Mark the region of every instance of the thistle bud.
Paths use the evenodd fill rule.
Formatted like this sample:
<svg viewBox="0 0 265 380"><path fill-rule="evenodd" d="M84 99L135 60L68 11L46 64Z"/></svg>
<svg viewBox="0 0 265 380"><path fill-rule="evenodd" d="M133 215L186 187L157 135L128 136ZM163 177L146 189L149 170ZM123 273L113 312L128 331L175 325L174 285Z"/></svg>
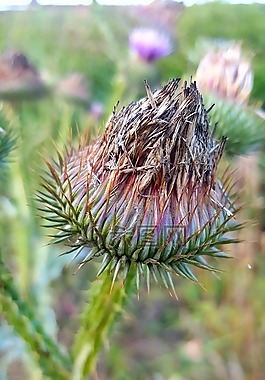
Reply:
<svg viewBox="0 0 265 380"><path fill-rule="evenodd" d="M47 95L49 91L41 76L23 53L17 52L7 52L0 55L0 99L7 101L15 101L34 100L40 97Z"/></svg>
<svg viewBox="0 0 265 380"><path fill-rule="evenodd" d="M196 80L200 91L214 95L223 99L228 99L233 101L238 104L247 104L253 85L253 74L250 62L248 59L242 57L241 49L239 44L235 44L225 49L220 47L216 50L212 49L208 51L201 61L197 69L196 76Z"/></svg>
<svg viewBox="0 0 265 380"><path fill-rule="evenodd" d="M253 74L249 60L243 57L239 44L232 44L227 48L220 46L209 50L199 64L195 77L198 88L203 94L206 107L210 107L215 103L211 116L211 120L213 124L218 123L218 127L216 136L219 137L223 134L227 136L228 140L226 148L226 155L231 157L248 154L258 149L265 136L264 122L261 118L257 117L255 110L248 104L253 85Z"/></svg>
<svg viewBox="0 0 265 380"><path fill-rule="evenodd" d="M87 105L89 100L90 94L88 84L85 77L81 73L75 72L62 79L58 84L57 89L57 93L67 100L80 104Z"/></svg>
<svg viewBox="0 0 265 380"><path fill-rule="evenodd" d="M59 153L57 163L48 164L48 174L42 186L46 189L38 194L43 208L47 213L46 217L57 230L54 242L62 242L71 246L70 251L76 251L76 257L84 250L87 254L80 264L80 267L97 256L103 258L98 276L108 267L112 273L114 282L119 273L126 280L129 271L136 270L136 282L139 289L140 278L146 276L148 289L152 277L174 291L172 276L174 273L195 281L198 281L189 267L194 266L206 269L215 270L204 257L227 257L220 249L220 244L232 241L223 237L226 233L237 228L233 220L234 207L228 196L231 181L226 177L223 186L216 176L217 166L222 155L226 139L216 142L211 131L206 110L195 83L186 84L178 91L180 79L172 79L162 89L152 92L149 85L145 83L147 93L146 97L118 111L115 109L107 123L104 134L88 146L70 147L63 158Z"/></svg>

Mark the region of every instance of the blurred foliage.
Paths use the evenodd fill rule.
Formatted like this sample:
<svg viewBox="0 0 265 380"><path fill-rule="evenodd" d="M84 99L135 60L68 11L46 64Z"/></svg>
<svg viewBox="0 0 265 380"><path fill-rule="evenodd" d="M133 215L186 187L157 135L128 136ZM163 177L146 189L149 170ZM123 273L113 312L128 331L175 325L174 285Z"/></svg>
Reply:
<svg viewBox="0 0 265 380"><path fill-rule="evenodd" d="M5 177L6 175L8 160L10 160L9 156L12 150L15 146L16 140L11 129L9 124L5 117L4 118L2 114L0 117L0 182L1 195L3 193L4 189L1 185L5 180L7 182Z"/></svg>
<svg viewBox="0 0 265 380"><path fill-rule="evenodd" d="M86 9L77 7L69 12L67 9L55 9L47 7L45 10L33 9L26 12L4 12L0 14L0 47L2 51L9 48L25 51L34 64L52 80L69 73L79 71L85 75L89 81L93 98L103 101L107 99L110 92L113 76L117 67L117 60L123 53L127 47L127 31L129 26L125 18L121 14L95 5ZM111 29L107 24L103 19L111 21ZM51 29L47 25L52 25Z"/></svg>
<svg viewBox="0 0 265 380"><path fill-rule="evenodd" d="M143 92L142 79L147 77L153 87L169 78L195 72L198 61L204 53L200 48L200 40L225 39L242 41L245 49L254 55L253 60L255 80L252 96L253 103L265 103L265 38L265 5L233 5L215 3L183 9L180 18L175 22L173 34L176 48L174 52L151 67L134 62L127 49L127 39L131 28L138 24L137 13L128 8L102 7L94 5L88 8L62 9L55 8L31 9L26 12L0 12L0 50L13 49L24 52L52 86L71 72L82 72L90 85L90 102L86 105L79 105L65 101L55 94L35 102L2 104L0 125L8 134L0 134L0 145L6 137L8 142L0 152L8 153L16 137L15 149L7 158L9 171L3 180L0 176L0 238L3 257L13 275L18 288L25 300L29 300L36 316L50 336L67 347L71 347L79 321L78 316L87 300L87 289L96 271L96 264L87 266L74 276L75 262L67 270L63 268L68 258L58 258L62 248L48 246L45 231L41 228L34 200L44 159L53 155L52 139L58 147L66 145L71 129L75 140L79 132L89 131L95 137L118 100L122 103L139 97ZM205 289L180 279L176 281L179 300L173 300L155 285L150 296L143 289L139 300L133 298L110 343L106 340L97 369L98 379L133 380L199 380L203 379L262 380L265 372L264 359L265 350L264 297L265 279L264 240L264 227L259 223L264 207L264 196L260 191L263 178L256 164L253 169L248 160L241 165L239 173L245 181L240 180L237 191L244 189L241 201L247 205L241 219L255 218L257 222L242 232L243 242L230 253L237 258L224 264L225 272L218 277L204 274L202 282ZM25 346L1 317L0 340L0 379L43 379L35 364L26 353ZM105 107L103 119L97 121L89 111L92 101L99 101ZM237 113L231 123L241 121ZM229 120L230 115L223 115Z"/></svg>

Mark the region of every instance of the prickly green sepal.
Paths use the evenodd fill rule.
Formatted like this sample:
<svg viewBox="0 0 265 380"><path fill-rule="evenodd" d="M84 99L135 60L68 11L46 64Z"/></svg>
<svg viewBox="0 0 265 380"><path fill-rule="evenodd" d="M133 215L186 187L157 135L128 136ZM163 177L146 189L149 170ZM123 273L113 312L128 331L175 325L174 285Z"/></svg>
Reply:
<svg viewBox="0 0 265 380"><path fill-rule="evenodd" d="M204 96L205 106L208 107L215 104L210 113L210 120L212 125L217 124L216 133L216 137L219 139L224 135L228 137L225 152L227 156L232 157L242 155L246 155L258 149L261 145L265 138L265 121L255 113L255 110L249 106L243 106L229 100L223 100L219 98L211 96Z"/></svg>

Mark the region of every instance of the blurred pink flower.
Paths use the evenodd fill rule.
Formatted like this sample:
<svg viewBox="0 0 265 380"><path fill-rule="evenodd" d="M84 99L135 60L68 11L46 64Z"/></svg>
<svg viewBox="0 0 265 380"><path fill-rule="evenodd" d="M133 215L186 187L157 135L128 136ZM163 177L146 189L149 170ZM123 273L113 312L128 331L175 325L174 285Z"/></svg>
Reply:
<svg viewBox="0 0 265 380"><path fill-rule="evenodd" d="M196 74L196 80L199 90L203 93L211 93L224 99L230 99L240 104L247 104L253 85L253 73L251 67L250 61L242 56L241 49L239 44L234 44L226 48L219 47L218 49L210 49L202 59L199 64Z"/></svg>
<svg viewBox="0 0 265 380"><path fill-rule="evenodd" d="M97 120L99 120L102 116L104 111L104 107L102 103L95 101L96 102L92 102L90 108L90 113L93 118Z"/></svg>
<svg viewBox="0 0 265 380"><path fill-rule="evenodd" d="M184 350L185 354L190 360L199 362L202 358L202 342L198 339L193 339L189 341L184 345Z"/></svg>
<svg viewBox="0 0 265 380"><path fill-rule="evenodd" d="M171 42L169 36L158 31L154 29L144 28L139 28L134 30L133 30L129 37L129 46L132 51L138 55L140 59L148 63L151 63L158 59L170 54L172 50Z"/></svg>

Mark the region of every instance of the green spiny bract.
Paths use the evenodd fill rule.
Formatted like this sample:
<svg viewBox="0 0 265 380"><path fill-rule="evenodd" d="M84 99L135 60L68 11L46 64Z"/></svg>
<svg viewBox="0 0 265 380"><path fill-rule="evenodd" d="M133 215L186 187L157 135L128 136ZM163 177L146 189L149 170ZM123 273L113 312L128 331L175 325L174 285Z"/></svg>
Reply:
<svg viewBox="0 0 265 380"><path fill-rule="evenodd" d="M102 257L102 264L98 274L109 268L113 276L113 282L119 274L125 282L129 271L136 270L136 284L139 289L141 276L145 276L148 288L152 277L174 291L172 277L174 273L195 281L198 281L189 267L194 266L210 270L216 270L206 261L205 257L228 257L220 249L221 245L234 240L223 236L228 232L235 230L238 226L234 221L234 206L228 195L232 187L232 179L227 175L222 184L216 177L216 170L224 149L226 138L222 138L219 142L215 142L208 120L201 96L194 83L186 84L178 91L180 79L172 79L162 89L152 93L146 82L147 97L133 103L117 112L116 108L107 123L104 134L88 146L79 145L76 150L70 145L63 158L59 153L57 163L48 163L48 173L43 184L44 191L39 192L39 198L42 204L41 209L46 212L46 218L57 231L54 236L54 243L64 243L70 247L69 252L76 251L75 258L83 251L87 253L80 266L97 257Z"/></svg>
<svg viewBox="0 0 265 380"><path fill-rule="evenodd" d="M236 156L251 154L260 148L265 138L265 120L258 116L258 115L253 107L249 106L243 106L228 99L224 99L204 94L204 103L206 108L214 104L210 114L210 120L212 125L217 123L219 127L215 130L217 139L222 134L226 135L228 138L225 150L225 153L228 158L232 158Z"/></svg>

